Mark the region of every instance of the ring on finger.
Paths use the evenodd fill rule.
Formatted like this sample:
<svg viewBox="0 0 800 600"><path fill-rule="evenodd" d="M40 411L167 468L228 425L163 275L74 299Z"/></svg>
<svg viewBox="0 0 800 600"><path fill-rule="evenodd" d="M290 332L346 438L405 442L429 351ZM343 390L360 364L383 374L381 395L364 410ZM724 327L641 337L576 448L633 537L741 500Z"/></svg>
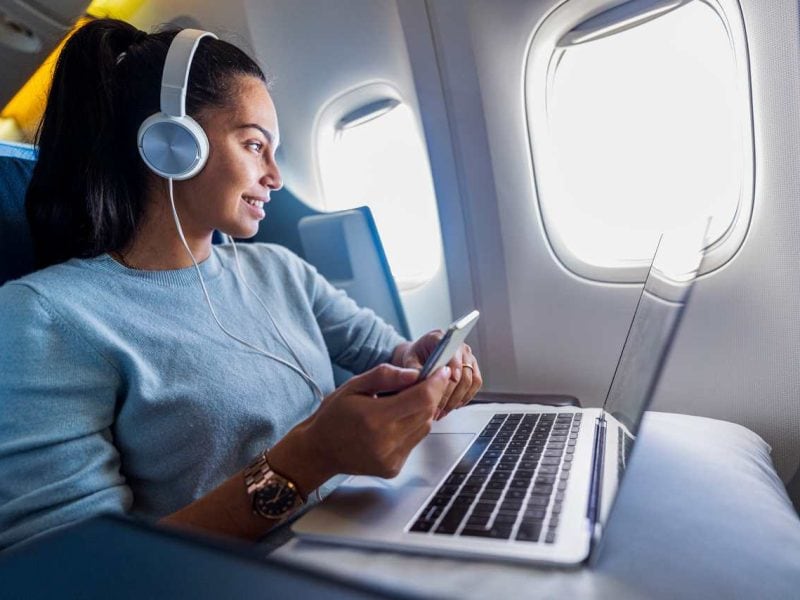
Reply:
<svg viewBox="0 0 800 600"><path fill-rule="evenodd" d="M464 368L469 369L474 372L474 368L472 365L465 363L461 365L462 369Z"/></svg>

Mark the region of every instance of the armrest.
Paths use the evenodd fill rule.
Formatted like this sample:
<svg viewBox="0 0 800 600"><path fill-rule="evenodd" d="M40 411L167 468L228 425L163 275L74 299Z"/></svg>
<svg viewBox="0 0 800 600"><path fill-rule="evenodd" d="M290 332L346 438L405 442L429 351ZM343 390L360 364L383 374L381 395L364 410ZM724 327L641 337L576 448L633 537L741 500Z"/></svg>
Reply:
<svg viewBox="0 0 800 600"><path fill-rule="evenodd" d="M548 394L529 394L486 392L478 392L471 403L492 403L496 402L503 403L540 404L563 407L566 406L581 407L579 400L573 396Z"/></svg>

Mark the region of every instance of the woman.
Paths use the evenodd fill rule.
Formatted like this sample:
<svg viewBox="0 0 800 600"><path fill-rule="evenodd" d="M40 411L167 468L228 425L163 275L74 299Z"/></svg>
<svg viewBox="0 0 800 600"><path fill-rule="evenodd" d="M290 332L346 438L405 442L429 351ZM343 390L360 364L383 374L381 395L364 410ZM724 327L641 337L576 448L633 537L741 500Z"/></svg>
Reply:
<svg viewBox="0 0 800 600"><path fill-rule="evenodd" d="M276 114L262 70L242 52L224 41L202 38L189 70L187 112L204 128L210 147L208 162L196 177L169 183L146 169L137 151L136 134L141 123L158 110L163 64L175 31L147 35L120 21L96 20L77 31L66 44L58 62L39 137L39 157L25 201L40 270L0 289L0 548L99 512L133 512L168 522L255 540L298 508L313 490L337 473L395 476L413 447L429 432L431 421L470 401L482 383L479 368L468 346L463 346L449 365L425 381L415 384L418 369L442 334L434 331L412 343L328 284L312 267L282 248L258 243L241 248L210 245L214 229L239 238L254 236L270 193L283 185L274 155L280 137ZM330 361L361 374L334 390ZM403 391L378 399L378 392Z"/></svg>

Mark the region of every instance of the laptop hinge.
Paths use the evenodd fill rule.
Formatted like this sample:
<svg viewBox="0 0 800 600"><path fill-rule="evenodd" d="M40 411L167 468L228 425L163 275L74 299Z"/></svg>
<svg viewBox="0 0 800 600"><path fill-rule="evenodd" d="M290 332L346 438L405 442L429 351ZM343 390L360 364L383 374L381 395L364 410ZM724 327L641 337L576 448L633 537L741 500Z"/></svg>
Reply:
<svg viewBox="0 0 800 600"><path fill-rule="evenodd" d="M599 519L601 499L605 449L606 439L606 428L607 424L604 411L596 420L595 427L595 435L593 448L589 500L587 510L587 518L590 529L592 547L600 535L600 526Z"/></svg>

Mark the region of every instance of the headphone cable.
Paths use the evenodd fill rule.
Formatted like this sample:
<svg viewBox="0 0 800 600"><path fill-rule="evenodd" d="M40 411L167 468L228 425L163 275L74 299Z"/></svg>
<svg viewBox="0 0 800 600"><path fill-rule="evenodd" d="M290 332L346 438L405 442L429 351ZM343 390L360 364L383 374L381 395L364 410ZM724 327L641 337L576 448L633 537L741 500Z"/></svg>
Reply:
<svg viewBox="0 0 800 600"><path fill-rule="evenodd" d="M221 330L229 337L258 353L282 364L299 374L308 384L322 402L324 396L318 384L304 371L304 367L294 351L278 328L270 312L258 296L250 287L243 275L234 243L234 253L239 273L245 285L256 297L259 302L265 309L270 320L281 338L289 349L290 353L300 366L300 368L283 359L260 348L238 337L227 330L220 321L213 306L200 268L185 238L178 216L173 195L173 178L167 178L172 215L181 241L193 264L198 275L205 299L214 320Z"/></svg>

